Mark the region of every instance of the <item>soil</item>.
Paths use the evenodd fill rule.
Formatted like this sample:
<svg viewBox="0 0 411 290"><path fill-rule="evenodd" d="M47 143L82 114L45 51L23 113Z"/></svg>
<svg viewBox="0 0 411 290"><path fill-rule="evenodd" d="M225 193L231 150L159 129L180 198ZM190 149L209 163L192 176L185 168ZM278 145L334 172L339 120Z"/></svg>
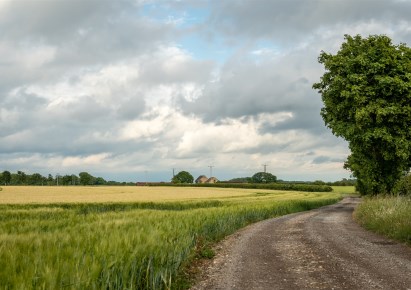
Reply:
<svg viewBox="0 0 411 290"><path fill-rule="evenodd" d="M199 280L192 290L207 289L366 289L411 289L411 248L370 232L357 225L352 217L353 210L361 199L349 196L337 204L302 213L293 214L260 222L249 226L228 237L215 247L216 256L203 266Z"/></svg>

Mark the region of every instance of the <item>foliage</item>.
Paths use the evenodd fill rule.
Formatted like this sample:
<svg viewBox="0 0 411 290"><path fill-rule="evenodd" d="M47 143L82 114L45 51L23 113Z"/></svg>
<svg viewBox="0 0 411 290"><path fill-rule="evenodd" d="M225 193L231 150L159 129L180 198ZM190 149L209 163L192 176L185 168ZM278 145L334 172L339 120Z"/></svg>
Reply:
<svg viewBox="0 0 411 290"><path fill-rule="evenodd" d="M27 179L28 179L26 174L22 171L17 171L17 173L12 173L11 176L10 184L21 185L27 184Z"/></svg>
<svg viewBox="0 0 411 290"><path fill-rule="evenodd" d="M339 194L330 193L284 193L258 194L244 198L240 196L218 200L208 199L190 201L126 203L76 203L0 205L0 248L8 250L0 251L0 289L62 289L160 289L181 288L175 284L178 273L183 273L188 260L193 258L196 250L196 242L202 241L203 246L216 241L246 225L267 218L310 209L335 202L339 199ZM200 256L211 257L213 253L205 247L201 247ZM170 189L163 189L165 194ZM68 193L71 188L65 187Z"/></svg>
<svg viewBox="0 0 411 290"><path fill-rule="evenodd" d="M325 185L326 183L324 181L320 180L314 180L316 181L312 182L312 184L317 185Z"/></svg>
<svg viewBox="0 0 411 290"><path fill-rule="evenodd" d="M388 196L384 197L376 197L363 199L363 202L359 204L355 211L354 216L359 223L366 228L375 232L385 235L390 238L407 243L411 246L411 201L410 197L400 196L396 197Z"/></svg>
<svg viewBox="0 0 411 290"><path fill-rule="evenodd" d="M273 183L277 181L277 177L270 173L266 172L259 172L255 174L251 177L252 182L255 183Z"/></svg>
<svg viewBox="0 0 411 290"><path fill-rule="evenodd" d="M333 182L328 182L327 184L331 186L356 186L357 182L357 180L355 179L349 179L343 178L342 180Z"/></svg>
<svg viewBox="0 0 411 290"><path fill-rule="evenodd" d="M400 180L396 185L394 189L394 194L399 195L410 195L411 197L411 175L407 175L400 179Z"/></svg>
<svg viewBox="0 0 411 290"><path fill-rule="evenodd" d="M10 172L6 170L7 171L3 171L2 176L2 183L6 184L4 185L10 184L11 180L11 174Z"/></svg>
<svg viewBox="0 0 411 290"><path fill-rule="evenodd" d="M289 183L267 183L269 184L261 183L217 183L211 184L213 183L193 184L182 184L160 183L148 183L147 186L176 186L181 187L185 186L194 187L204 187L227 188L255 189L283 190L288 191L295 191L318 192L331 192L333 187L326 185L301 184Z"/></svg>
<svg viewBox="0 0 411 290"><path fill-rule="evenodd" d="M242 177L238 178L234 178L228 181L228 183L250 183L252 182L252 178L250 177Z"/></svg>
<svg viewBox="0 0 411 290"><path fill-rule="evenodd" d="M350 169L358 180L358 190L363 194L373 194L391 192L395 184L402 174L411 167L411 131L409 127L411 120L411 49L404 44L393 45L389 37L382 35L375 35L364 38L358 35L354 37L345 34L345 41L338 52L334 55L325 52L321 53L318 60L324 65L326 70L319 83L315 83L313 87L321 93L324 104L321 114L326 124L336 136L342 137L349 142L351 153L344 167Z"/></svg>
<svg viewBox="0 0 411 290"><path fill-rule="evenodd" d="M135 185L135 182L127 182L107 181L101 177L95 177L90 174L86 172L82 172L83 179L83 183L80 183L80 177L74 174L58 175L54 178L50 173L47 177L43 176L39 173L27 174L23 171L19 171L16 173L11 173L8 171L3 171L0 175L0 184L9 185L37 185L41 186L46 185L50 186L57 185L119 185Z"/></svg>
<svg viewBox="0 0 411 290"><path fill-rule="evenodd" d="M194 178L189 172L185 171L180 171L179 173L172 178L172 183L177 184L183 183L188 183L190 184L194 182Z"/></svg>
<svg viewBox="0 0 411 290"><path fill-rule="evenodd" d="M95 177L94 177L90 174L86 172L80 172L79 175L80 180L80 184L85 185L93 185L95 180Z"/></svg>

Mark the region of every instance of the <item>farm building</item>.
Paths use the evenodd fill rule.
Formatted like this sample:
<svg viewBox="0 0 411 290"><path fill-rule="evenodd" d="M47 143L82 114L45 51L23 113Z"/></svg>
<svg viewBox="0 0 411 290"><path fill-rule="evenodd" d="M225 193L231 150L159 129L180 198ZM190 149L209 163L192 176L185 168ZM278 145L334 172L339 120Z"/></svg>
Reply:
<svg viewBox="0 0 411 290"><path fill-rule="evenodd" d="M215 177L211 177L206 181L204 182L207 183L217 183L218 181L219 180Z"/></svg>
<svg viewBox="0 0 411 290"><path fill-rule="evenodd" d="M200 175L195 181L195 183L206 183L208 179L205 175Z"/></svg>

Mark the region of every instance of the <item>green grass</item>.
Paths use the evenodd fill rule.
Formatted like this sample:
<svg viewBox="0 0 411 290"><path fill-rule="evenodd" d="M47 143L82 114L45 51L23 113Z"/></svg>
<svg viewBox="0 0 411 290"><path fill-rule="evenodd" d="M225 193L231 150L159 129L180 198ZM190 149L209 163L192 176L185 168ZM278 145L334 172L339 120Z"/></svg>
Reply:
<svg viewBox="0 0 411 290"><path fill-rule="evenodd" d="M355 186L332 186L333 191L339 193L343 194L344 195L357 195L355 191Z"/></svg>
<svg viewBox="0 0 411 290"><path fill-rule="evenodd" d="M396 240L407 243L411 246L411 197L398 196L400 197L384 197L364 198L363 202L358 206L355 212L354 217L361 225L370 230Z"/></svg>
<svg viewBox="0 0 411 290"><path fill-rule="evenodd" d="M257 221L294 212L306 210L333 203L340 199L341 195L337 193L292 193L268 192L264 194L258 193L232 198L209 199L177 202L77 203L56 203L0 205L0 289L176 289L189 287L183 274L190 262L197 256L209 258L215 255L208 246L240 228Z"/></svg>

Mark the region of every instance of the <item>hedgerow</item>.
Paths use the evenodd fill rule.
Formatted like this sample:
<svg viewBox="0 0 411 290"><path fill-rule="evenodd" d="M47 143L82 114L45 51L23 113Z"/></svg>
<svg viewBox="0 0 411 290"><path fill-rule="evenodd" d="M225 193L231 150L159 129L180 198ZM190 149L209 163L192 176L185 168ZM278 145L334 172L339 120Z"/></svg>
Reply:
<svg viewBox="0 0 411 290"><path fill-rule="evenodd" d="M286 183L270 183L266 184L250 183L212 183L190 184L182 184L160 183L147 183L148 186L167 186L190 187L206 187L229 188L256 189L282 190L291 191L319 192L330 192L333 190L331 186L325 185L302 184Z"/></svg>

